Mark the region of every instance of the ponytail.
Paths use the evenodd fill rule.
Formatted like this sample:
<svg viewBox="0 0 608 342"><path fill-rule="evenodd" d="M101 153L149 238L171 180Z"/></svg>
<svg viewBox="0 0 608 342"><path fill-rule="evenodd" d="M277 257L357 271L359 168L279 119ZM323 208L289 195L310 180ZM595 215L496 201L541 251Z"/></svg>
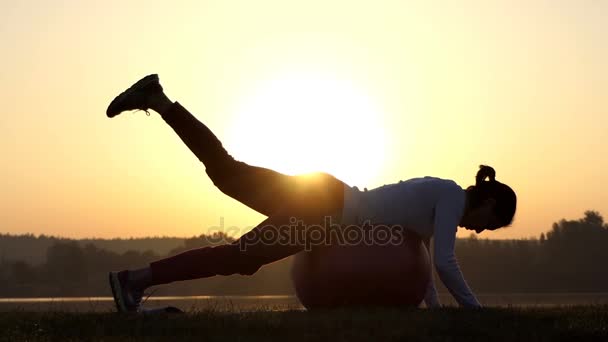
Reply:
<svg viewBox="0 0 608 342"><path fill-rule="evenodd" d="M484 182L486 178L490 178L489 182L495 182L496 173L494 169L492 167L485 165L480 165L479 168L480 168L476 176L476 185L478 186L483 182Z"/></svg>

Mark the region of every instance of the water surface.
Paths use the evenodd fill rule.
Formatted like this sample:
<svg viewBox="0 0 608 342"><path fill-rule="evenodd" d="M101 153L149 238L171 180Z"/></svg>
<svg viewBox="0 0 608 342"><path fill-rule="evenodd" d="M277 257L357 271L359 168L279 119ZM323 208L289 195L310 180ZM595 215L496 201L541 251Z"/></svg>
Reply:
<svg viewBox="0 0 608 342"><path fill-rule="evenodd" d="M300 310L304 309L295 296L287 295L266 295L264 296L152 296L145 303L146 307L175 306L187 311L198 310L241 311L262 310ZM542 307L588 305L608 305L608 293L511 293L509 294L478 294L478 298L485 306L502 307ZM0 311L11 311L15 310L32 311L67 311L90 312L109 312L114 310L114 305L112 297L49 297L45 298L0 298ZM453 299L448 295L442 294L440 298L442 303L454 305Z"/></svg>

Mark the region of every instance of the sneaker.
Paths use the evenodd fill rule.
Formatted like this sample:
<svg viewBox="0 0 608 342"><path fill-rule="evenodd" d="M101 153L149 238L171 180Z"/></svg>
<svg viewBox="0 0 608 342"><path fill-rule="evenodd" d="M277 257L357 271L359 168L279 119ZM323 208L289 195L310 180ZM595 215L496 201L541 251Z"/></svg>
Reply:
<svg viewBox="0 0 608 342"><path fill-rule="evenodd" d="M143 78L121 93L111 102L106 111L107 116L111 118L125 111L136 110L142 110L147 112L149 108L148 99L156 93L163 91L162 87L159 82L159 78L157 74L152 74Z"/></svg>
<svg viewBox="0 0 608 342"><path fill-rule="evenodd" d="M120 272L109 272L109 281L116 306L118 312L134 312L136 313L141 311L141 307L143 295L144 295L143 290L131 289L128 283L128 271L122 271Z"/></svg>

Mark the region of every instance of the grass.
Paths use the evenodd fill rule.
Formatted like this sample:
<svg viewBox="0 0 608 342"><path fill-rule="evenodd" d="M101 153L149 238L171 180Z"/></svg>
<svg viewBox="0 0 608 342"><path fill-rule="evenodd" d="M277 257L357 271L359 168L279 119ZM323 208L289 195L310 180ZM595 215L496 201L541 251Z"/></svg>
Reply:
<svg viewBox="0 0 608 342"><path fill-rule="evenodd" d="M70 341L93 340L114 341L137 340L165 340L178 341L187 340L210 341L368 341L412 340L421 341L515 341L608 340L608 306L579 306L575 307L541 308L488 308L480 310L463 310L455 308L447 308L435 310L413 309L400 310L374 309L343 310L314 312L298 311L275 311L265 310L232 313L210 310L177 315L146 317L108 313L42 312L32 313L15 311L0 313L0 341Z"/></svg>

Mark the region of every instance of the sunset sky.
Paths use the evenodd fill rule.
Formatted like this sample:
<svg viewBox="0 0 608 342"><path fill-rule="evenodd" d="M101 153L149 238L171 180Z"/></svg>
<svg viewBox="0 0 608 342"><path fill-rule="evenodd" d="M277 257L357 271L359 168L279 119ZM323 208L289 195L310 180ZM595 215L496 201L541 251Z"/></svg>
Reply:
<svg viewBox="0 0 608 342"><path fill-rule="evenodd" d="M243 230L260 222L264 217L220 193L208 179L201 164L157 114L127 113L109 120L104 111L113 97L144 75L158 73L168 96L184 105L220 137L231 154L240 160L290 173L325 170L353 185L370 188L405 179L427 175L452 179L463 187L472 185L479 163L495 167L498 180L510 185L518 194L518 210L512 227L479 235L490 238L536 237L561 218L577 219L589 208L608 214L608 2L599 0L495 1L386 1L271 0L161 1L24 0L0 2L0 97L3 107L0 116L0 232L57 235L69 237L191 236L200 234L224 220L225 229L235 225Z"/></svg>

